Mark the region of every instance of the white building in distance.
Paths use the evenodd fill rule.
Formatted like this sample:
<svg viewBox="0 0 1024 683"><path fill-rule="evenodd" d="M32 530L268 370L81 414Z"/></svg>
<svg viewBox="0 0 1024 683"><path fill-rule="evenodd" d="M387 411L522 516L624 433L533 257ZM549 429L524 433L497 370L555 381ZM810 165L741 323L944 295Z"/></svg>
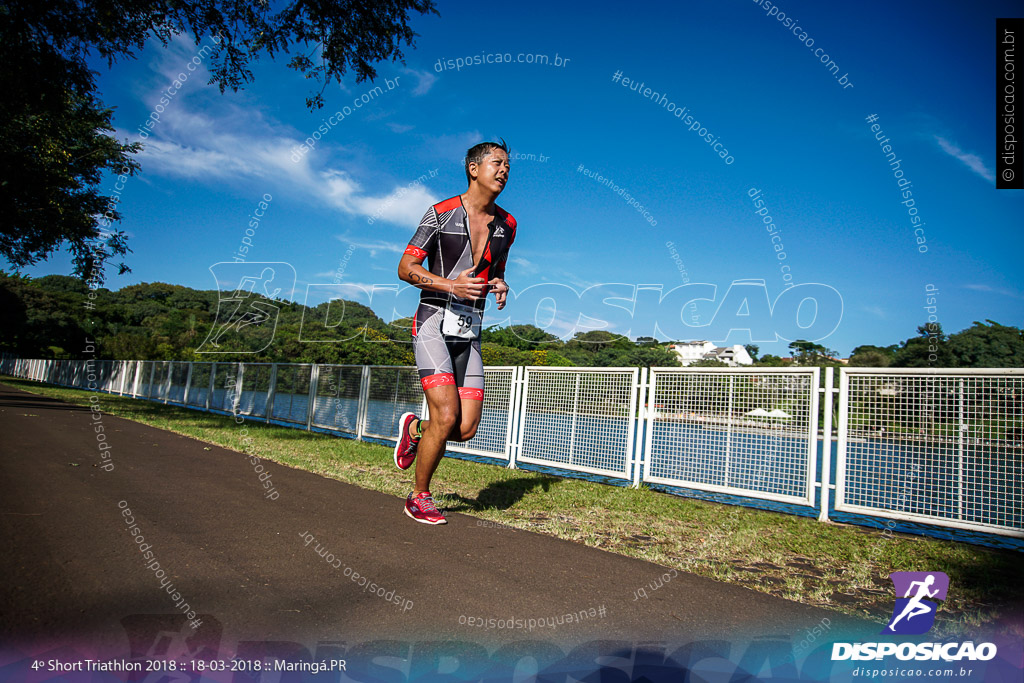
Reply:
<svg viewBox="0 0 1024 683"><path fill-rule="evenodd" d="M674 352L684 367L701 360L717 360L725 363L730 366L735 367L741 365L753 365L753 360L745 348L741 345L735 345L728 347L717 347L710 341L698 340L700 341L682 342L669 345L668 349Z"/></svg>

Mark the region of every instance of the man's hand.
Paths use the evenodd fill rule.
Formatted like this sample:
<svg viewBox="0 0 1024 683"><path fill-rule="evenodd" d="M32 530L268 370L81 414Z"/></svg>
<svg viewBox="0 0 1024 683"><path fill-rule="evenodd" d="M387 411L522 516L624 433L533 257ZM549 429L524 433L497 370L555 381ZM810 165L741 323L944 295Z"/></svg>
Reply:
<svg viewBox="0 0 1024 683"><path fill-rule="evenodd" d="M485 280L480 277L472 277L471 274L475 268L471 267L461 272L452 285L452 292L456 297L467 299L476 300L485 295Z"/></svg>
<svg viewBox="0 0 1024 683"><path fill-rule="evenodd" d="M506 298L509 288L506 282L500 278L493 278L488 284L495 295L498 311L504 308L506 304Z"/></svg>

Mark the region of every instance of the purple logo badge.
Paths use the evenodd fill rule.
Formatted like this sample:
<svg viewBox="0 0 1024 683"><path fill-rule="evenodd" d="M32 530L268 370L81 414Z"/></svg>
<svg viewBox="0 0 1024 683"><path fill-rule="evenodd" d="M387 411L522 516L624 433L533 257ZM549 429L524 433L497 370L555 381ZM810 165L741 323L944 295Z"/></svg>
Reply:
<svg viewBox="0 0 1024 683"><path fill-rule="evenodd" d="M911 635L922 634L931 630L938 605L930 599L942 600L946 598L949 582L948 576L941 572L894 572L889 575L895 587L896 599L891 619L882 633Z"/></svg>

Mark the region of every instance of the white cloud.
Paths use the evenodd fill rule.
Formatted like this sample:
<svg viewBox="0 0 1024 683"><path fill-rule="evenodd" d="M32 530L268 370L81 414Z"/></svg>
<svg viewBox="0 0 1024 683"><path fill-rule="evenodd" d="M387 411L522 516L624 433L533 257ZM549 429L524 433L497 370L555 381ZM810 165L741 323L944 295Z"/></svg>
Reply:
<svg viewBox="0 0 1024 683"><path fill-rule="evenodd" d="M878 318L882 319L886 318L886 314L884 310L879 306L864 306L863 309L864 311L873 315Z"/></svg>
<svg viewBox="0 0 1024 683"><path fill-rule="evenodd" d="M943 151L957 159L963 163L972 171L984 179L990 182L995 182L995 172L986 167L982 159L974 154L963 151L959 147L940 136L935 136L936 140Z"/></svg>
<svg viewBox="0 0 1024 683"><path fill-rule="evenodd" d="M967 284L963 286L967 289L980 292L996 294L1013 298L1024 299L1024 295L1018 292L1004 288L996 288L989 285L981 284Z"/></svg>
<svg viewBox="0 0 1024 683"><path fill-rule="evenodd" d="M347 170L317 163L338 148L330 146L329 133L311 150L300 150L305 135L290 127L266 118L258 108L242 107L219 98L219 94L196 92L209 100L198 107L178 96L167 105L143 143L144 147L138 156L144 173L208 181L261 180L272 178L276 186L283 185L292 196L306 197L349 214L403 226L411 230L418 224L425 208L439 200L422 184L397 186L387 192L375 192L366 188ZM139 140L138 131L116 130L116 136ZM197 78L198 69L190 78Z"/></svg>
<svg viewBox="0 0 1024 683"><path fill-rule="evenodd" d="M165 106L143 142L144 147L138 158L143 168L143 175L152 174L199 180L240 181L272 178L275 185L284 184L292 196L307 196L320 203L350 214L401 225L411 229L417 225L425 207L439 200L424 185L396 186L388 192L375 192L367 188L347 169L318 163L339 147L332 146L329 131L312 150L300 150L305 133L265 117L259 106L240 106L224 99L215 89L202 87L210 76L203 65L188 73L186 67L198 50L188 37L179 36L150 64L156 78L137 94L153 108L159 102L163 89L186 68L189 80ZM137 140L141 137L136 130L116 130L118 136ZM423 82L432 80L431 73L409 71Z"/></svg>
<svg viewBox="0 0 1024 683"><path fill-rule="evenodd" d="M412 96L421 96L429 92L433 85L437 80L437 76L433 73L429 71L423 71L407 68L402 71L417 78L417 83L412 92Z"/></svg>
<svg viewBox="0 0 1024 683"><path fill-rule="evenodd" d="M530 274L538 272L539 268L532 262L524 258L516 256L509 257L509 262L520 269L524 274Z"/></svg>
<svg viewBox="0 0 1024 683"><path fill-rule="evenodd" d="M396 187L390 194L380 197L359 197L355 203L359 212L369 216L375 220L384 220L399 225L408 226L412 231L418 225L427 207L437 203L438 199L420 184L411 184Z"/></svg>
<svg viewBox="0 0 1024 683"><path fill-rule="evenodd" d="M357 239L352 239L348 232L338 237L339 240L350 246L369 251L371 258L376 257L379 252L383 252L404 253L407 243L396 243L377 240L361 241Z"/></svg>
<svg viewBox="0 0 1024 683"><path fill-rule="evenodd" d="M399 134L407 132L414 129L415 126L407 124L403 124L392 122L388 122L386 125L394 132Z"/></svg>

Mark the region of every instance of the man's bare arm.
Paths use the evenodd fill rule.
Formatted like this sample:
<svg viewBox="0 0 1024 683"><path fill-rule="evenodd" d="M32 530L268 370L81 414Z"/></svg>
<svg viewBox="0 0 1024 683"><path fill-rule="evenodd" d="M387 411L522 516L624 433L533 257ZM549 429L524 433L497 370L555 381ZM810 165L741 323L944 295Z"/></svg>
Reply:
<svg viewBox="0 0 1024 683"><path fill-rule="evenodd" d="M445 293L451 293L460 298L475 300L484 295L485 282L483 278L471 276L473 267L461 272L456 280L451 280L431 273L422 266L423 261L412 254L403 254L398 267L398 275L400 279L424 290Z"/></svg>

